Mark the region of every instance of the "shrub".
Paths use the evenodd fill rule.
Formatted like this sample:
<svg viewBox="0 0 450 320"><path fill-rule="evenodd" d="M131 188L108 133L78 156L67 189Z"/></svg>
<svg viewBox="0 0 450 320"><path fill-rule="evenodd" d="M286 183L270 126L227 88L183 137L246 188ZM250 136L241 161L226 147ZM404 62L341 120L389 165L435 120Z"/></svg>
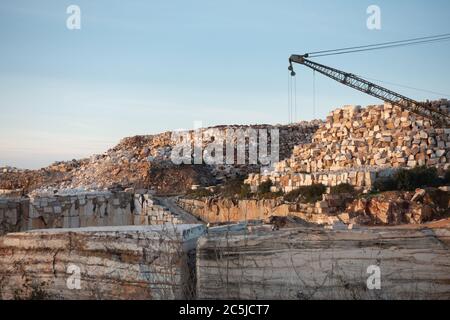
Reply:
<svg viewBox="0 0 450 320"><path fill-rule="evenodd" d="M221 191L222 196L227 197L234 197L241 194L242 189L244 185L243 180L244 182L244 177L240 177L228 181L222 186Z"/></svg>
<svg viewBox="0 0 450 320"><path fill-rule="evenodd" d="M407 170L401 169L394 175L394 179L396 182L399 190L405 190L409 191L414 190L417 188L421 188L429 186L434 186L439 184L439 179L437 169L433 167L429 168L422 166Z"/></svg>
<svg viewBox="0 0 450 320"><path fill-rule="evenodd" d="M275 199L280 197L283 196L283 192L279 191L277 192L269 192L261 194L259 194L259 199Z"/></svg>
<svg viewBox="0 0 450 320"><path fill-rule="evenodd" d="M272 191L270 190L272 186L273 185L271 180L267 180L267 181L261 183L258 187L258 194L264 194L269 193Z"/></svg>
<svg viewBox="0 0 450 320"><path fill-rule="evenodd" d="M251 190L250 185L246 184L242 184L241 187L240 191L239 196L241 199L248 199L251 195Z"/></svg>
<svg viewBox="0 0 450 320"><path fill-rule="evenodd" d="M296 202L298 199L301 193L300 194L300 189L296 189L294 190L289 192L284 195L284 200L288 202Z"/></svg>
<svg viewBox="0 0 450 320"><path fill-rule="evenodd" d="M343 183L336 186L332 187L331 188L330 193L333 194L344 194L342 193L354 194L355 192L355 191L354 187L350 184L346 183Z"/></svg>
<svg viewBox="0 0 450 320"><path fill-rule="evenodd" d="M397 190L397 185L395 180L391 177L383 177L379 178L373 183L372 190L378 192L383 192Z"/></svg>
<svg viewBox="0 0 450 320"><path fill-rule="evenodd" d="M195 190L190 190L187 192L187 196L191 198L201 198L213 196L214 194L213 192L205 188L199 188Z"/></svg>
<svg viewBox="0 0 450 320"><path fill-rule="evenodd" d="M399 190L406 191L411 191L420 188L436 186L443 182L439 177L436 168L432 167L428 168L424 166L420 166L409 170L405 169L401 169L396 172L392 177L386 177L380 178L376 180L373 186L373 190L382 192L387 191Z"/></svg>
<svg viewBox="0 0 450 320"><path fill-rule="evenodd" d="M449 183L450 185L450 169L449 169L445 172L444 179L444 183L448 185Z"/></svg>
<svg viewBox="0 0 450 320"><path fill-rule="evenodd" d="M314 184L310 186L303 186L284 195L284 200L291 202L299 201L305 203L313 203L321 200L322 196L326 191L326 187L322 184Z"/></svg>

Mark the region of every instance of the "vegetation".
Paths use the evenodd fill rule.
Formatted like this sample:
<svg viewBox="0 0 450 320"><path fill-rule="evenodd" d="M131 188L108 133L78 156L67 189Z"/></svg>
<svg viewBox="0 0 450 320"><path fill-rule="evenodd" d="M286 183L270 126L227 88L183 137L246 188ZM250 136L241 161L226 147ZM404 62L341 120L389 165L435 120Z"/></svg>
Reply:
<svg viewBox="0 0 450 320"><path fill-rule="evenodd" d="M450 169L448 169L445 173L444 178L444 182L446 185L450 185Z"/></svg>
<svg viewBox="0 0 450 320"><path fill-rule="evenodd" d="M444 180L439 178L436 168L432 167L428 168L424 166L420 166L409 170L405 169L401 169L396 172L392 177L384 177L376 180L373 186L373 190L379 192L399 190L404 191L410 191L414 190L418 188L431 187L441 185L444 183Z"/></svg>
<svg viewBox="0 0 450 320"><path fill-rule="evenodd" d="M233 197L240 196L243 191L243 189L246 185L244 183L244 177L240 177L233 179L226 182L220 189L220 195L224 196L225 197Z"/></svg>
<svg viewBox="0 0 450 320"><path fill-rule="evenodd" d="M283 194L281 191L277 192L272 192L271 190L271 186L272 188L273 184L271 180L267 180L267 181L261 183L258 187L257 193L257 197L260 199L274 199L283 196Z"/></svg>
<svg viewBox="0 0 450 320"><path fill-rule="evenodd" d="M332 187L331 188L330 193L333 194L343 194L345 193L350 194L354 194L355 192L355 191L354 187L350 184L346 183L343 183L336 186Z"/></svg>
<svg viewBox="0 0 450 320"><path fill-rule="evenodd" d="M189 198L200 198L213 196L214 194L215 193L210 190L205 188L200 188L193 190L189 190L186 195Z"/></svg>
<svg viewBox="0 0 450 320"><path fill-rule="evenodd" d="M272 181L270 180L266 180L268 181L262 182L258 187L258 191L256 192L260 195L264 194L269 193L271 192L271 188L273 185Z"/></svg>
<svg viewBox="0 0 450 320"><path fill-rule="evenodd" d="M290 202L295 202L299 201L303 203L313 203L321 200L323 195L326 191L326 187L322 184L314 184L310 186L303 186L284 195L284 200Z"/></svg>
<svg viewBox="0 0 450 320"><path fill-rule="evenodd" d="M229 198L233 198L246 199L250 198L252 195L249 185L244 183L244 177L237 177L239 178L232 179L228 181L224 184L213 189L207 188L202 187L194 190L189 190L186 195L189 198L201 198L217 196Z"/></svg>
<svg viewBox="0 0 450 320"><path fill-rule="evenodd" d="M373 192L384 192L388 191L397 190L397 185L395 180L391 177L381 177L376 180L373 184L372 189Z"/></svg>

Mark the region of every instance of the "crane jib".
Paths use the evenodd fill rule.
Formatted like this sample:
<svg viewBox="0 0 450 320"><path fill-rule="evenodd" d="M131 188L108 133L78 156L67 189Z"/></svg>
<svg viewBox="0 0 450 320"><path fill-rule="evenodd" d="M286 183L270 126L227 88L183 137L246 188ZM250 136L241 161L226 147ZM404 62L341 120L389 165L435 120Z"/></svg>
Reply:
<svg viewBox="0 0 450 320"><path fill-rule="evenodd" d="M332 79L345 85L367 94L380 99L386 102L404 109L431 120L440 126L450 127L450 114L446 112L427 104L419 102L376 84L366 80L353 74L349 73L320 64L307 59L308 55L292 55L289 59L289 67L292 77L296 75L293 69L292 63L302 64Z"/></svg>

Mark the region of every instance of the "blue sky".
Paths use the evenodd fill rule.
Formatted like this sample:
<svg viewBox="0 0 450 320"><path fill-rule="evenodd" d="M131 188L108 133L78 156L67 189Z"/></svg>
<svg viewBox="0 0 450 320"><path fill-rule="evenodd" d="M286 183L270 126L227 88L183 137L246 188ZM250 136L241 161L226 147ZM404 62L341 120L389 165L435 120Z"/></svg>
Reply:
<svg viewBox="0 0 450 320"><path fill-rule="evenodd" d="M54 161L83 157L102 152L116 144L122 137L192 127L194 121L202 121L204 125L226 124L287 123L287 61L290 54L412 38L450 32L450 2L446 0L423 1L415 0L380 1L372 0L267 1L263 0L192 1L46 0L1 0L0 9L0 164L31 168L43 167ZM316 61L360 75L424 89L450 94L449 41L435 44L320 58ZM324 118L330 110L346 104L369 104L380 102L318 75L316 79L317 117ZM308 120L314 117L312 105L312 70L297 65L297 102L299 120ZM368 30L366 26L366 8L374 3L381 8L382 30ZM67 30L66 25L66 7L76 3L81 9L81 30ZM434 99L442 96L386 85L395 90L416 99Z"/></svg>

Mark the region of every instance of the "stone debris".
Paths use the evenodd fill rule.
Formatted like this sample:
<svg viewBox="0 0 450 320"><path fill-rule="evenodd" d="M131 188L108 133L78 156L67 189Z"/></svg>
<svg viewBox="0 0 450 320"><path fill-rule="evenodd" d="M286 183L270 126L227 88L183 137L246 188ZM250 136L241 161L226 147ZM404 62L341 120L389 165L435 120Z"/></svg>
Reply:
<svg viewBox="0 0 450 320"><path fill-rule="evenodd" d="M388 225L413 224L419 224L445 217L450 216L450 193L439 189L431 188L426 189L419 189L414 192L386 192L382 194L366 198L356 199L348 205L341 217L345 223L350 223L362 225L375 225L379 224Z"/></svg>
<svg viewBox="0 0 450 320"><path fill-rule="evenodd" d="M153 189L161 193L181 193L189 190L192 184L208 185L251 172L257 172L261 169L261 165L185 165L181 166L173 164L171 160L171 153L176 142L170 131L159 134L125 138L115 147L102 154L94 155L87 159L75 160L64 162L56 162L48 167L38 170L23 170L8 167L0 168L0 189L24 189L26 194L36 189L47 190L63 190L80 189L88 191L95 191L108 189L115 185L125 188L129 187ZM311 142L312 136L322 122L318 120L309 122L304 122L288 125L220 126L202 129L209 134L204 134L201 144L205 147L214 140L214 135L221 136L229 129L265 129L269 131L276 128L280 130L279 138L280 152L280 159L289 158L295 145ZM195 131L188 131L188 135L193 138ZM246 146L248 154L248 143Z"/></svg>

